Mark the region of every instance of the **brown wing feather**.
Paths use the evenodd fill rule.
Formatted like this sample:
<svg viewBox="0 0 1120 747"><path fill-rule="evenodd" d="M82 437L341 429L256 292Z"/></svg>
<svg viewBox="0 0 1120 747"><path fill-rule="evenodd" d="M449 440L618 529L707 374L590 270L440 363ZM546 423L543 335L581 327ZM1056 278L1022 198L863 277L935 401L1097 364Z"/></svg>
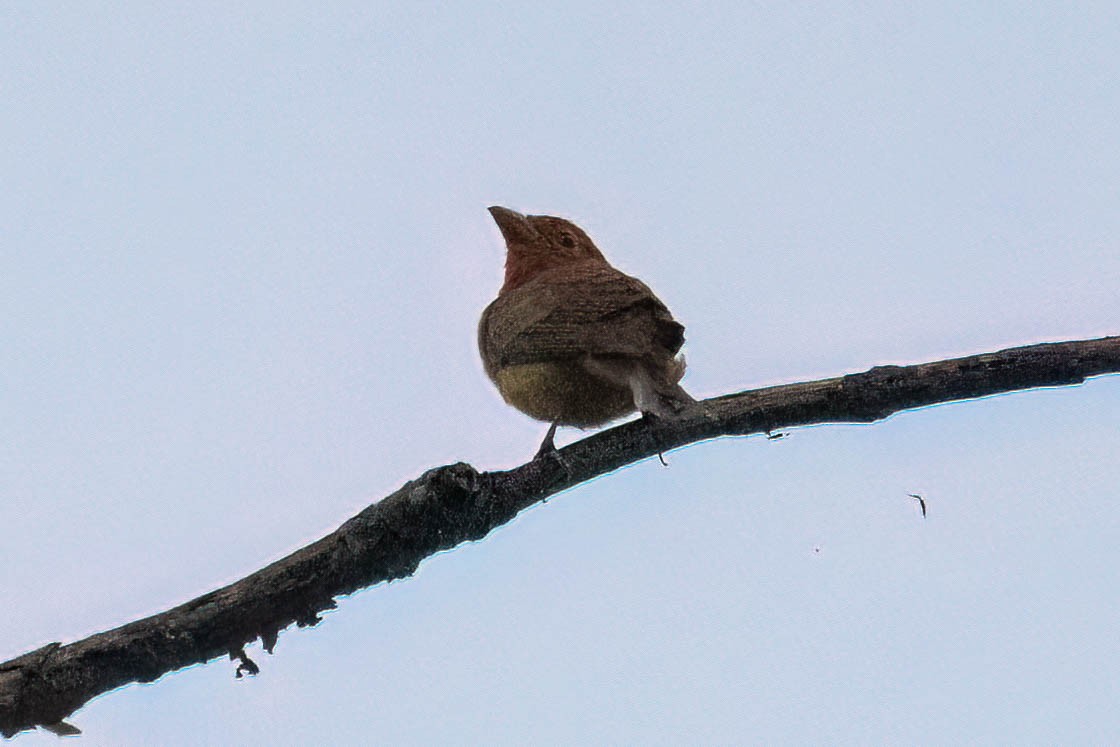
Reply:
<svg viewBox="0 0 1120 747"><path fill-rule="evenodd" d="M621 356L647 359L661 367L677 353L684 341L684 329L644 283L598 261L547 271L521 286L504 294L487 308L480 322L479 342L488 373L506 366L541 362L587 355Z"/></svg>

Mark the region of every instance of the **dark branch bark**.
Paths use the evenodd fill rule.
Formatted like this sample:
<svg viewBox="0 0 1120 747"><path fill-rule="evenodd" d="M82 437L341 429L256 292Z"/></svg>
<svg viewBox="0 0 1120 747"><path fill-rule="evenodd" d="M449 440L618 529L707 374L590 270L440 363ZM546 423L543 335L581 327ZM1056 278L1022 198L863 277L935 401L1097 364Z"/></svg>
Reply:
<svg viewBox="0 0 1120 747"><path fill-rule="evenodd" d="M909 408L1045 386L1072 385L1097 375L1120 371L1120 336L1093 340L1040 344L974 356L910 366L880 366L858 374L738 393L706 400L674 422L635 420L594 435L562 449L562 460L543 458L509 471L481 473L462 463L432 469L344 523L337 531L242 580L164 612L67 645L54 643L0 665L0 733L7 737L36 725L63 731L70 727L62 721L94 696L131 682L150 682L171 671L222 656L238 659L237 675L258 669L242 648L257 637L271 653L280 631L293 623L305 627L319 622L319 612L335 607L333 598L375 584L411 575L424 558L470 540L478 540L528 506L573 485L666 450L723 435L744 435L815 423L871 422Z"/></svg>

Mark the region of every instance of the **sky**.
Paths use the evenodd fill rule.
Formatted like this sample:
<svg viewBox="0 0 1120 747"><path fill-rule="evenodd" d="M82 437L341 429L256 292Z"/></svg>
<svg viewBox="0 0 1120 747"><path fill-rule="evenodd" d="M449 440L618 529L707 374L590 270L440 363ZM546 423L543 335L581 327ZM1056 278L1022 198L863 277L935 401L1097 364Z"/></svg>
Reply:
<svg viewBox="0 0 1120 747"><path fill-rule="evenodd" d="M587 231L615 266L646 281L686 327L687 390L700 397L1039 342L1120 334L1120 8L1114 3L459 3L40 3L0 6L0 507L0 661L53 641L68 642L164 610L243 576L321 536L430 467L464 460L481 470L514 467L532 456L546 428L504 404L482 370L474 340L478 316L502 283L503 244L486 206L569 217ZM99 697L70 718L94 745L306 744L1100 744L1120 741L1117 567L1120 376L1082 384L924 408L876 424L807 426L776 442L757 436L700 443L580 485L528 510L486 538L427 559L412 578L352 594L316 628L283 631L273 657L250 646L261 675L237 681L231 661L216 661ZM13 744L56 744L55 736L35 731ZM926 496L927 519L907 493Z"/></svg>

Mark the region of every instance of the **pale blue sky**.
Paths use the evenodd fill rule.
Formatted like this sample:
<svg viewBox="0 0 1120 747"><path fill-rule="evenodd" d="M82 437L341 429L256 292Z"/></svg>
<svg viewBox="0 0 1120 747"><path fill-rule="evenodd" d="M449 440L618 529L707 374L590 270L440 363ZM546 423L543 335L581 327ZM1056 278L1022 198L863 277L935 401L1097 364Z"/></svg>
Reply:
<svg viewBox="0 0 1120 747"><path fill-rule="evenodd" d="M481 469L512 467L532 455L545 428L503 404L482 372L475 348L475 321L501 284L502 245L486 205L574 218L617 266L646 280L687 327L688 389L699 396L1048 340L1120 333L1120 12L1115 3L977 4L518 4L228 3L182 6L21 3L0 7L0 504L0 659L116 626L234 580L312 540L429 467L463 459ZM733 438L694 446L567 491L477 543L429 559L412 579L351 596L316 629L285 632L257 678L239 682L225 660L101 697L73 717L94 744L990 744L1120 742L1117 573L1120 377L1084 385L929 408L874 425L805 428L778 442ZM908 492L927 495L931 516L922 521ZM55 744L53 735L24 734L18 744Z"/></svg>

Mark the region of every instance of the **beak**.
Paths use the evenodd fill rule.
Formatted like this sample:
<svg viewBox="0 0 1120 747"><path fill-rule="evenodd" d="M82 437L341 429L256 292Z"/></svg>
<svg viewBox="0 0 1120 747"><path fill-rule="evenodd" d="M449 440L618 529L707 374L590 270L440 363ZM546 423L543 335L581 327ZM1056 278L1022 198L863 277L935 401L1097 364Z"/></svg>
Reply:
<svg viewBox="0 0 1120 747"><path fill-rule="evenodd" d="M526 216L510 209L498 206L493 206L488 209L499 228L508 246L530 244L537 235L536 231L527 220Z"/></svg>

